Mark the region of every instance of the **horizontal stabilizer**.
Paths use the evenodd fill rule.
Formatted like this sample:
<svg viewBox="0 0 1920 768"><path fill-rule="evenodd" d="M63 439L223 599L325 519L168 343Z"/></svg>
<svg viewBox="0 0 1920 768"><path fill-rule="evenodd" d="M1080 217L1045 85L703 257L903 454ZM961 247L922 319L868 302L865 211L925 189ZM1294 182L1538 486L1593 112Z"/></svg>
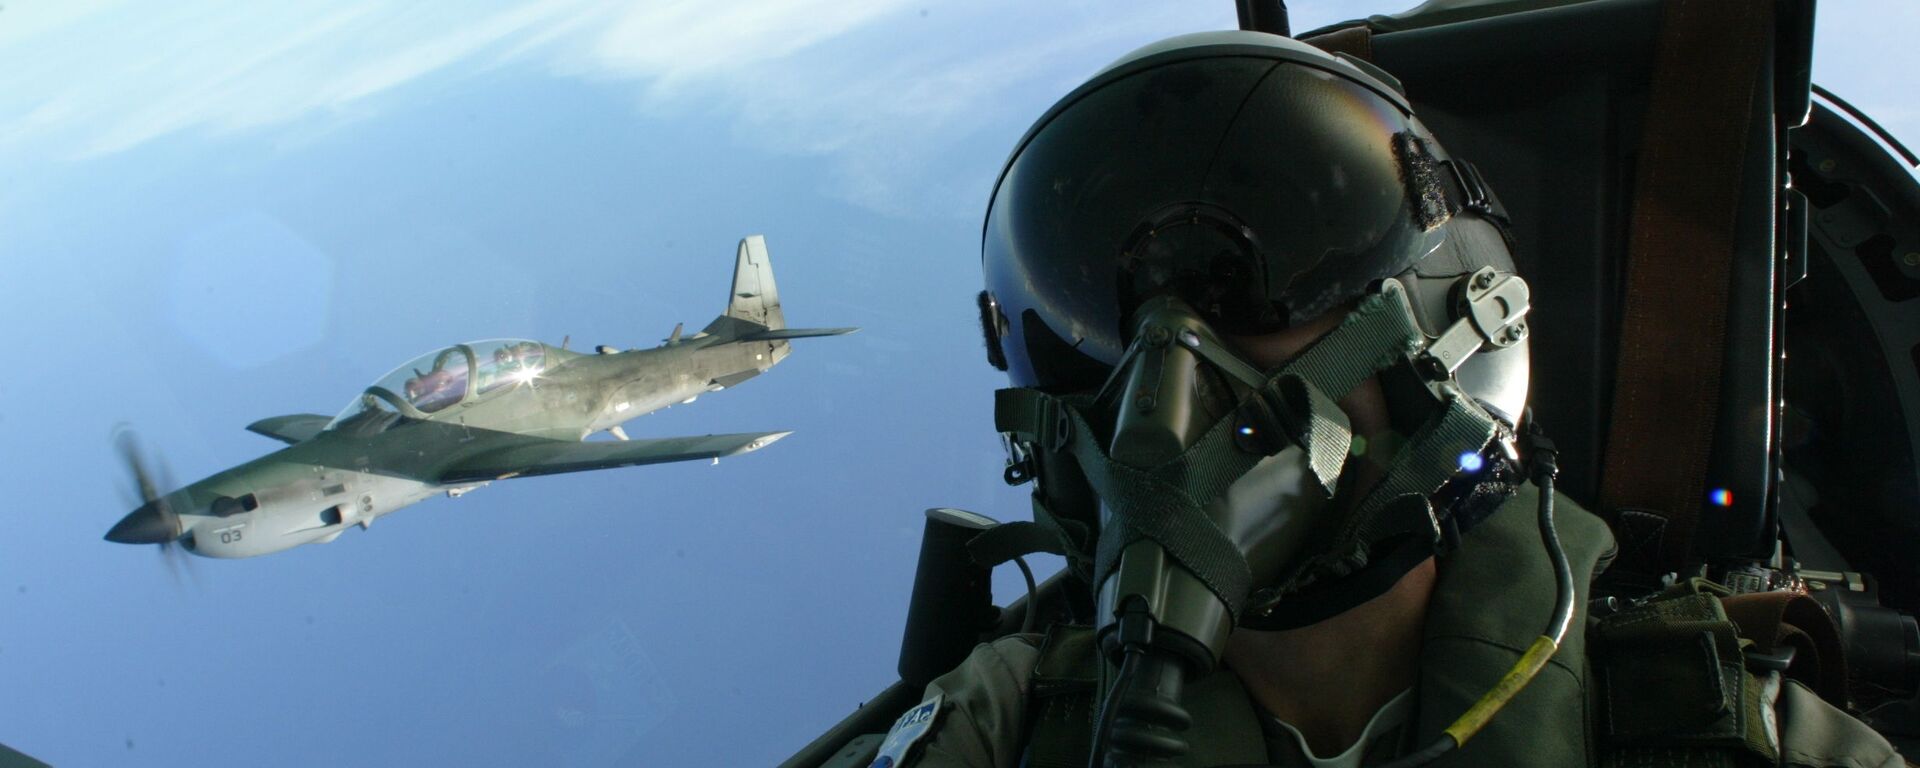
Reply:
<svg viewBox="0 0 1920 768"><path fill-rule="evenodd" d="M443 472L437 481L443 484L491 480L723 457L754 451L787 436L791 432L764 432L629 440L621 442L579 442L543 439L506 445L467 456Z"/></svg>
<svg viewBox="0 0 1920 768"><path fill-rule="evenodd" d="M708 391L717 391L736 386L761 374L761 370L749 368L745 370L717 377L711 380L708 385Z"/></svg>
<svg viewBox="0 0 1920 768"><path fill-rule="evenodd" d="M751 332L737 337L738 341L768 341L810 337L818 337L850 334L860 329L853 327L845 328L803 329L790 328Z"/></svg>
<svg viewBox="0 0 1920 768"><path fill-rule="evenodd" d="M296 444L309 439L318 434L333 419L325 416L310 414L296 414L266 418L247 425L246 430L290 444Z"/></svg>

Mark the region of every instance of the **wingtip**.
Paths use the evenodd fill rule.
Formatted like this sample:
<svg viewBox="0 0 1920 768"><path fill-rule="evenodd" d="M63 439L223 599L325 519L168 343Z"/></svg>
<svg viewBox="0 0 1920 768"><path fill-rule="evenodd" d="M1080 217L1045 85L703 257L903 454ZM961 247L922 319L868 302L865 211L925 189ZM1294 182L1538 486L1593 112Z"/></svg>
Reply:
<svg viewBox="0 0 1920 768"><path fill-rule="evenodd" d="M794 431L781 431L768 433L761 437L755 439L747 445L743 452L750 452L759 450L772 444L792 434Z"/></svg>

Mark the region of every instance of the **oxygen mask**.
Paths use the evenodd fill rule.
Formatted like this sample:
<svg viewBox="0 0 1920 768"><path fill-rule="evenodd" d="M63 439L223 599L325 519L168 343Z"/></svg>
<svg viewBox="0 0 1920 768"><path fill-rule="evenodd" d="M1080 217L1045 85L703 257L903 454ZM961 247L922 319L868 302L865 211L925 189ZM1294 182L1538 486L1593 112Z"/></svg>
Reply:
<svg viewBox="0 0 1920 768"><path fill-rule="evenodd" d="M1087 422L1087 440L1104 444L1105 461L1092 468L1082 465L1100 500L1100 534L1094 560L1098 630L1106 653L1117 660L1130 640L1121 627L1127 614L1148 617L1155 628L1153 646L1175 654L1193 671L1211 670L1255 587L1273 582L1313 538L1333 497L1350 444L1348 418L1329 397L1298 376L1267 376L1232 354L1204 321L1182 300L1164 295L1141 305L1131 345L1091 404L1093 413L1109 418Z"/></svg>
<svg viewBox="0 0 1920 768"><path fill-rule="evenodd" d="M1401 280L1382 279L1329 331L1276 371L1261 371L1231 351L1199 311L1171 291L1145 299L1131 314L1132 337L1098 391L1059 396L1028 388L1001 391L996 416L1017 451L1010 481L1039 473L1045 487L1036 497L1036 518L1055 528L1095 593L1095 623L1102 650L1121 669L1101 720L1098 750L1120 764L1150 764L1184 754L1182 683L1214 669L1234 628L1280 629L1339 612L1380 593L1410 567L1441 549L1450 524L1448 489L1472 467L1500 463L1511 446L1509 429L1458 387L1453 371L1484 345L1517 343L1525 334L1526 287L1519 279L1487 269L1444 281L1457 301L1451 322L1437 338L1424 333ZM1368 448L1368 458L1385 468L1376 483L1341 482L1355 443L1348 415L1336 403L1364 381L1377 377L1392 416L1391 432ZM1065 501L1077 498L1083 511L1064 515ZM1291 608L1318 603L1307 615Z"/></svg>

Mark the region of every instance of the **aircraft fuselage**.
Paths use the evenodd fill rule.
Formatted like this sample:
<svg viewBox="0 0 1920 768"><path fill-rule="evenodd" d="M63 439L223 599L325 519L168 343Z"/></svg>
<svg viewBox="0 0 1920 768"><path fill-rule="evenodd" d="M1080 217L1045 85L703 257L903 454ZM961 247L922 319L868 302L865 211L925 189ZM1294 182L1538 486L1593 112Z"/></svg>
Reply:
<svg viewBox="0 0 1920 768"><path fill-rule="evenodd" d="M331 541L352 524L366 527L379 517L441 492L455 497L496 479L728 456L760 449L788 433L772 432L629 439L620 425L634 418L745 381L770 369L790 354L789 338L847 334L855 328L788 329L762 237L752 236L740 241L726 310L701 331L683 339L680 327L660 347L620 352L604 346L588 354L526 340L504 339L455 345L408 362L369 386L336 418L303 414L262 419L247 428L288 443L288 447L216 474L168 494L154 496L115 525L105 538L119 543L182 543L188 551L208 557L254 557L308 543ZM620 442L581 443L600 430L611 433Z"/></svg>
<svg viewBox="0 0 1920 768"><path fill-rule="evenodd" d="M441 483L425 481L484 447L471 438L475 429L563 440L582 440L594 432L611 430L632 419L761 374L789 353L788 341L718 341L697 337L654 348L604 354L585 354L548 350L558 361L533 378L484 397L470 397L422 419L395 418L384 424L339 424L298 443L208 477L167 495L167 502L179 515L184 546L195 554L219 558L248 558L305 544L330 542L353 524L366 528L377 518L437 494L460 495L486 482Z"/></svg>

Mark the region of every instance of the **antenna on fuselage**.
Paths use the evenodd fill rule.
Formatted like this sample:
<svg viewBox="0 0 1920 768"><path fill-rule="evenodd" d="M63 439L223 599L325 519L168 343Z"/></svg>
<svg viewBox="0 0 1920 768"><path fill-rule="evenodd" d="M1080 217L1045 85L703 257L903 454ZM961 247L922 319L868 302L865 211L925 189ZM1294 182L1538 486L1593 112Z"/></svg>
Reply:
<svg viewBox="0 0 1920 768"><path fill-rule="evenodd" d="M1262 32L1284 36L1290 36L1290 24L1288 12L1284 0L1236 0L1240 28L1244 30Z"/></svg>

